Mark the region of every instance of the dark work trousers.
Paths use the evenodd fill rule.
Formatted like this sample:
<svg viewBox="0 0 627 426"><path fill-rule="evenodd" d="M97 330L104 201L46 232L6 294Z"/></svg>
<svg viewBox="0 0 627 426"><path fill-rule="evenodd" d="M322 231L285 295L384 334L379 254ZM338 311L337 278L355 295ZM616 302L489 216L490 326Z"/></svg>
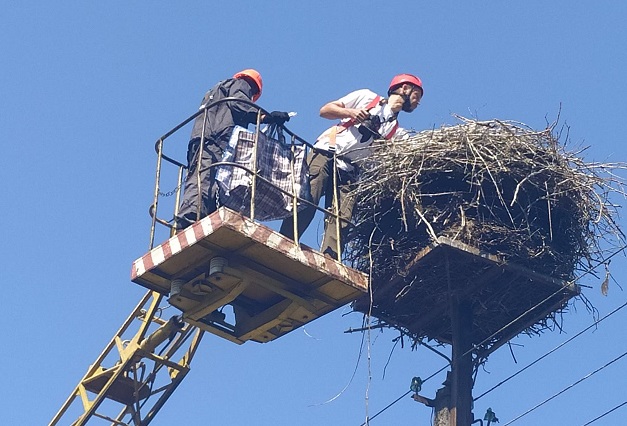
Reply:
<svg viewBox="0 0 627 426"><path fill-rule="evenodd" d="M176 223L177 229L182 229L196 222L197 218L201 219L217 210L217 204L218 186L215 180L216 171L216 167L209 167L213 164L221 160L223 154L223 150L220 144L216 140L210 139L205 141L202 152L203 152L200 168L200 180L197 175L200 138L195 138L189 142L187 155L188 169L184 185L184 191L179 212L176 218ZM201 203L198 207L198 194L201 190ZM225 142L222 146L227 146Z"/></svg>
<svg viewBox="0 0 627 426"><path fill-rule="evenodd" d="M318 205L322 197L325 196L325 208L333 212L333 159L332 155L313 150L308 154L309 176L312 199L312 203ZM338 190L339 212L341 217L351 220L354 203L354 198L348 195L355 187L357 172L348 172L338 169ZM329 253L335 257L338 249L338 238L336 224L336 218L329 214L325 219L325 228L321 251ZM299 237L303 234L315 216L316 208L308 206L297 214ZM294 233L293 216L284 220L280 230L281 234L293 239ZM341 221L340 250L344 247L348 223Z"/></svg>

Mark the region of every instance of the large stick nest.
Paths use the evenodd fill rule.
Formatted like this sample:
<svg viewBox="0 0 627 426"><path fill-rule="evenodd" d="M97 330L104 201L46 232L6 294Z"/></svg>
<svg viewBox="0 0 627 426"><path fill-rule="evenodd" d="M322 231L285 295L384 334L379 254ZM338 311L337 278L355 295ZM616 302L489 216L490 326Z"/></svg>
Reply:
<svg viewBox="0 0 627 426"><path fill-rule="evenodd" d="M372 274L373 286L383 285L402 273L417 253L441 236L459 241L556 279L572 281L580 274L606 262L609 254L623 247L623 235L617 223L617 205L610 200L616 195L624 196L623 180L615 175L616 170L626 168L622 163L587 163L579 156L584 151L569 152L552 125L541 131L535 131L519 123L507 121L476 121L459 117L461 124L420 132L405 140L375 144L373 155L360 165L362 179L354 194L357 199L353 218L356 225L349 236L346 256L356 268Z"/></svg>

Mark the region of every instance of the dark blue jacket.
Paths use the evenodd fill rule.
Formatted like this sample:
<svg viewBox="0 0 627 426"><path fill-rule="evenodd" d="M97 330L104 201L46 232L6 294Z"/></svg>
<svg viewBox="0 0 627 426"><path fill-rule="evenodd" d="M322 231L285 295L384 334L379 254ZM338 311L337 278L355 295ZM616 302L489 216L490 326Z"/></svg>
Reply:
<svg viewBox="0 0 627 426"><path fill-rule="evenodd" d="M245 127L252 123L256 123L258 109L251 105L234 101L228 101L207 110L204 137L209 143L220 144L227 142L235 125L239 125ZM252 99L253 91L249 83L243 79L233 79L232 78L220 82L207 92L203 98L201 108L223 98L233 97L249 101ZM203 121L205 121L205 114L201 113L195 120L191 136L191 139L199 139L202 134Z"/></svg>

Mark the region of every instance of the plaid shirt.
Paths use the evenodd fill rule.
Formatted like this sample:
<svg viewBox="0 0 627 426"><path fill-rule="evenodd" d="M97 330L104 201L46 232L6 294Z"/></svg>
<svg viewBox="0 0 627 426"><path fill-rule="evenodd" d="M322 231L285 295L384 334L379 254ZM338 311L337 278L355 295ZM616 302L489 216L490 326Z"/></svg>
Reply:
<svg viewBox="0 0 627 426"><path fill-rule="evenodd" d="M305 145L294 145L294 153L291 145L286 143L282 134L270 135L260 132L258 136L257 157L256 168L259 176L267 180L277 187L292 194L293 176L297 195L302 199L311 200L308 176L308 167L305 159L306 149ZM217 167L216 178L220 188L218 203L250 217L252 174L242 168L226 165L221 165ZM264 221L282 219L292 215L292 196L283 193L261 179L257 179L255 191L255 219ZM251 170L255 169L253 162L254 133L240 126L236 126L221 162L237 163ZM292 158L294 170L292 174ZM299 205L299 210L305 206Z"/></svg>

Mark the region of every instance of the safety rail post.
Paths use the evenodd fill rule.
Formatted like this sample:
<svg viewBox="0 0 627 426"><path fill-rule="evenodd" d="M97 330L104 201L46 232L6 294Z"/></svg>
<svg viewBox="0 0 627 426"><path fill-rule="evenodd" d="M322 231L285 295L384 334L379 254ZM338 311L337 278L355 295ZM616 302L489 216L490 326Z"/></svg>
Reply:
<svg viewBox="0 0 627 426"><path fill-rule="evenodd" d="M178 166L177 183L175 195L174 210L174 218L178 217L181 194L183 185L183 172L184 166ZM176 228L174 227L170 229L170 237L174 236L176 232ZM176 222L175 225L176 227Z"/></svg>
<svg viewBox="0 0 627 426"><path fill-rule="evenodd" d="M260 131L261 117L261 108L257 114L256 127L253 139L252 165L251 188L250 215L250 219L254 221L255 213L255 198L256 194L257 168L257 154L259 135Z"/></svg>
<svg viewBox="0 0 627 426"><path fill-rule="evenodd" d="M160 187L160 180L162 160L163 147L163 143L164 139L160 138L157 143L157 161L154 192L152 208L153 212L151 219L150 241L149 248L150 251L154 246L155 230L157 218L157 212L158 202Z"/></svg>
<svg viewBox="0 0 627 426"><path fill-rule="evenodd" d="M196 217L196 221L200 220L201 210L202 197L201 180L201 170L203 157L204 153L205 135L205 128L207 120L208 106L205 105L203 115L203 123L200 140L198 148L198 153L196 173L195 172L197 183L197 202ZM208 170L209 174L211 172Z"/></svg>
<svg viewBox="0 0 627 426"><path fill-rule="evenodd" d="M341 222L342 218L340 216L339 210L338 181L337 156L335 149L333 152L333 163L332 167L333 179L333 213L335 220L336 244L336 252L337 260L341 262ZM328 225L326 230L331 231L328 229Z"/></svg>
<svg viewBox="0 0 627 426"><path fill-rule="evenodd" d="M295 167L295 135L291 135L291 151L292 155L290 159L291 176L292 184L292 208L293 218L292 222L293 226L293 236L295 244L298 244L299 238L300 238L298 228L298 201L299 199L296 188ZM307 151L305 157L305 162L307 157Z"/></svg>
<svg viewBox="0 0 627 426"><path fill-rule="evenodd" d="M181 123L157 140L155 144L155 150L157 154L157 162L153 203L150 208L151 222L151 228L149 249L154 248L155 226L157 222L169 227L172 231L173 227L168 222L158 218L158 200L160 192L160 182L162 165L162 161L165 160L181 168L180 172L182 173L182 169L186 167L182 164L168 157L163 154L163 148L165 140L200 114L200 110ZM182 179L179 179L179 183L176 190L178 200L181 189L181 185ZM175 216L178 212L178 201L175 210Z"/></svg>

